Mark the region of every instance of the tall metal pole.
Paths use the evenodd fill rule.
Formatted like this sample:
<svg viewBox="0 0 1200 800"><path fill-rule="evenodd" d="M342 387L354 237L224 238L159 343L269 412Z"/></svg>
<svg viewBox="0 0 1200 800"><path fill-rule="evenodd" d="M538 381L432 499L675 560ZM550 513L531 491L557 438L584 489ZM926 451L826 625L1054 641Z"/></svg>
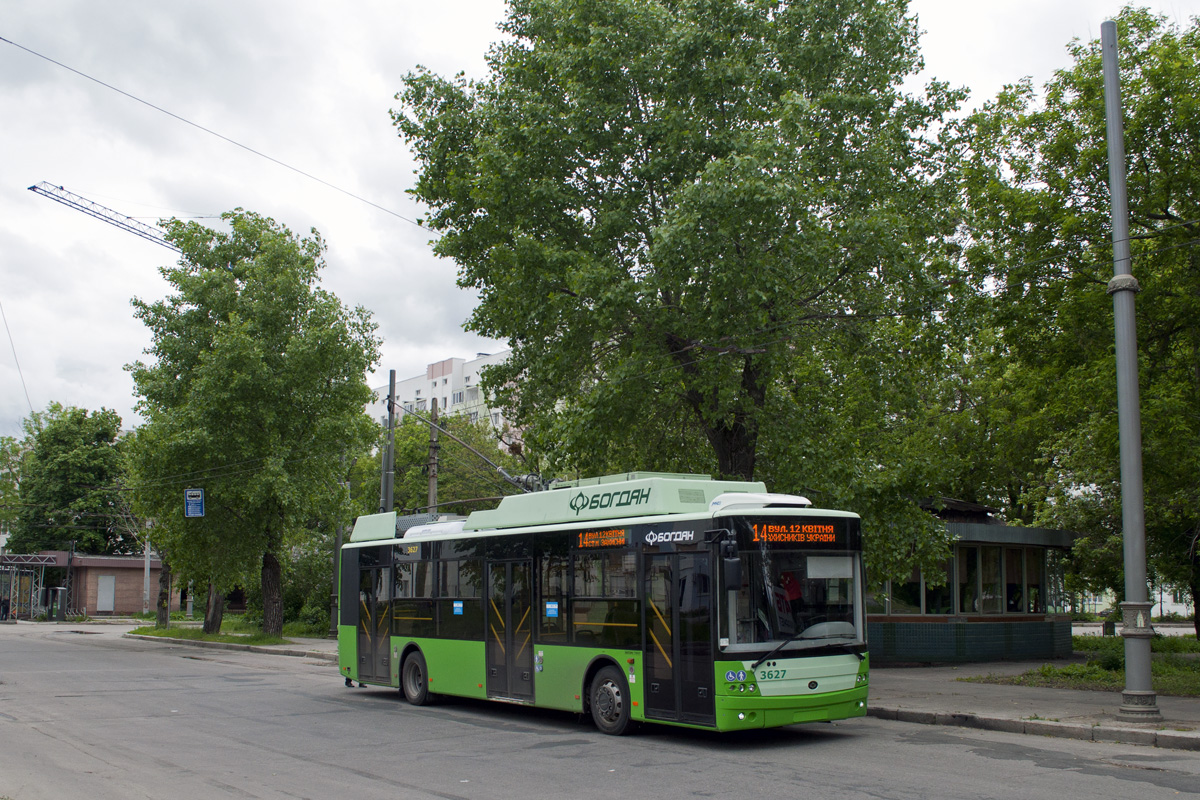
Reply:
<svg viewBox="0 0 1200 800"><path fill-rule="evenodd" d="M148 536L144 545L144 575L143 598L143 614L149 614L150 602L150 544Z"/></svg>
<svg viewBox="0 0 1200 800"><path fill-rule="evenodd" d="M1123 124L1120 93L1116 22L1110 20L1102 23L1101 34L1108 146L1114 273L1107 290L1114 304L1120 462L1122 494L1125 602L1121 602L1126 673L1126 681L1118 716L1139 720L1161 719L1151 678L1151 645L1150 604L1147 585L1143 481L1135 307L1134 299L1139 287L1131 272Z"/></svg>
<svg viewBox="0 0 1200 800"><path fill-rule="evenodd" d="M394 369L389 371L389 392L387 402L388 415L387 420L387 444L381 460L381 482L380 513L393 511L394 503L394 439L395 417L395 395L396 373Z"/></svg>
<svg viewBox="0 0 1200 800"><path fill-rule="evenodd" d="M343 542L343 534L344 528L340 519L335 526L335 542L333 554L333 570L330 609L330 629L327 638L336 639L337 635L340 573L340 558ZM351 483L347 474L347 480L342 483L345 489L347 501L347 510L350 510L351 500Z"/></svg>
<svg viewBox="0 0 1200 800"><path fill-rule="evenodd" d="M430 438L428 472L428 499L429 513L436 514L437 510L438 448L438 400L434 396L431 400L431 409Z"/></svg>

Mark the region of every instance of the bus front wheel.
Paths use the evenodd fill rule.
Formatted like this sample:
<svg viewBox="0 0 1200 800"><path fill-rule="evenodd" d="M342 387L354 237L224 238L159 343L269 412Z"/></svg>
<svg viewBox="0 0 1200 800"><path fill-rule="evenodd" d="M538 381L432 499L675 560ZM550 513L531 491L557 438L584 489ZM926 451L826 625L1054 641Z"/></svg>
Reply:
<svg viewBox="0 0 1200 800"><path fill-rule="evenodd" d="M591 684L589 696L591 714L596 727L603 733L610 735L622 735L630 730L630 701L627 683L622 672L614 666L607 666L598 671Z"/></svg>
<svg viewBox="0 0 1200 800"><path fill-rule="evenodd" d="M428 689L428 676L426 663L422 654L418 651L414 651L405 660L402 666L401 684L405 697L410 704L417 706L427 705L432 702L433 696Z"/></svg>

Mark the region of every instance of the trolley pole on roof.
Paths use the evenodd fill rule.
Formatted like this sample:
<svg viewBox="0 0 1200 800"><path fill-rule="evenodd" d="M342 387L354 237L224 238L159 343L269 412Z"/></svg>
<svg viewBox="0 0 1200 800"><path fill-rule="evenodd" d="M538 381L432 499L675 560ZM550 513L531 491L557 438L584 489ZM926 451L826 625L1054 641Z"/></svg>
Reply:
<svg viewBox="0 0 1200 800"><path fill-rule="evenodd" d="M1140 287L1131 272L1122 111L1120 96L1116 22L1110 20L1101 23L1102 55L1108 146L1114 273L1106 289L1113 298L1114 307L1125 588L1125 602L1121 603L1126 674L1126 681L1118 714L1121 718L1144 721L1161 719L1151 678L1151 638L1153 634L1147 585L1143 480L1135 309L1134 298Z"/></svg>

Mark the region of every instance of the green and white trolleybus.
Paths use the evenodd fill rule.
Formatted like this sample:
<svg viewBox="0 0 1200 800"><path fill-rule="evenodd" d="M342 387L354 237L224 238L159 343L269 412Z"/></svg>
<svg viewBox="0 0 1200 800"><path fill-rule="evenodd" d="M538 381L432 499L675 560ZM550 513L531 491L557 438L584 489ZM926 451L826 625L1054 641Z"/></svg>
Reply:
<svg viewBox="0 0 1200 800"><path fill-rule="evenodd" d="M394 512L360 517L341 552L338 665L345 682L398 687L412 704L424 705L440 694L492 700L590 714L600 731L618 735L642 721L728 731L864 716L868 689L860 521L854 513L814 509L803 497L768 493L763 483L712 480L704 476L634 473L568 482L548 491L506 497L496 509L400 531Z"/></svg>

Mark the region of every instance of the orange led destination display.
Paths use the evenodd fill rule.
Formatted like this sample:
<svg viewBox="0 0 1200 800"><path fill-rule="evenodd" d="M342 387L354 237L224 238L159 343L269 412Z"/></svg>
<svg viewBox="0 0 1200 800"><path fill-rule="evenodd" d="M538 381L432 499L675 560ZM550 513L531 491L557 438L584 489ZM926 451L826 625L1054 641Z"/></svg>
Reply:
<svg viewBox="0 0 1200 800"><path fill-rule="evenodd" d="M752 526L754 542L807 544L808 543L836 543L838 538L836 528L833 524L811 523L784 523L780 524L754 523Z"/></svg>
<svg viewBox="0 0 1200 800"><path fill-rule="evenodd" d="M576 546L581 549L616 547L623 547L627 545L627 533L624 528L579 532Z"/></svg>

